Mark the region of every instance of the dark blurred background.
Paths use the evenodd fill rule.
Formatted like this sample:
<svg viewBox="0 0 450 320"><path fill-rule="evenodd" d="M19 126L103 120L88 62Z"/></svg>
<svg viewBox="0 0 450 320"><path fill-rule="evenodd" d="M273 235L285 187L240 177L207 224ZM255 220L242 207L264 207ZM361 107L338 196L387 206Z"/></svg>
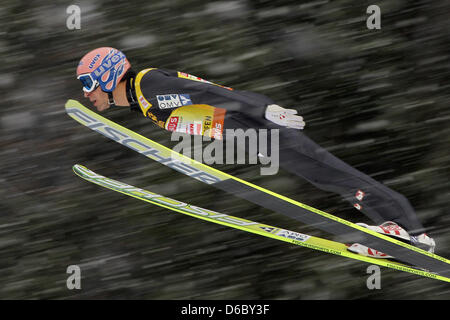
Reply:
<svg viewBox="0 0 450 320"><path fill-rule="evenodd" d="M449 299L450 290L447 284L401 272L382 268L381 290L368 290L366 264L253 235L180 215L87 183L72 173L71 166L78 162L99 173L191 204L277 226L329 238L333 237L214 189L156 163L78 124L64 113L66 99L84 100L75 72L78 61L86 52L101 46L116 47L125 53L137 71L149 67L169 68L190 73L220 84L267 95L285 107L297 109L307 122L305 133L337 156L407 197L416 209L421 220L437 243L437 253L450 258L449 171L450 113L449 78L450 2L425 0L367 1L346 0L284 1L201 1L187 0L122 2L116 1L0 1L0 195L0 299ZM259 168L247 166L224 167L229 173L354 222L368 222L360 213L336 196L316 189L307 183L282 171L275 177L258 176ZM171 145L170 135L139 115L128 110L112 110L105 114L108 118L166 145ZM370 30L366 27L367 7L372 4L381 7L381 30ZM67 290L68 265L78 265L81 269L81 290ZM69 30L66 25L69 5L78 5L81 10L81 30Z"/></svg>

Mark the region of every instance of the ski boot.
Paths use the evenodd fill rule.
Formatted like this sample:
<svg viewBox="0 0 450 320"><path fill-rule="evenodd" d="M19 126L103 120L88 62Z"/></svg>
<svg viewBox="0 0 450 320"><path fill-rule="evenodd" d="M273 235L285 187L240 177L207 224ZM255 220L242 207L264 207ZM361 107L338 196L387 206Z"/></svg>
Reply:
<svg viewBox="0 0 450 320"><path fill-rule="evenodd" d="M407 231L394 222L388 221L378 226L370 226L364 223L357 223L357 225L361 226L380 233L397 239L420 248L434 254L435 245L435 241L425 233L421 234L418 236L413 236L409 235ZM395 257L393 257L373 249L367 247L358 243L355 243L346 248L351 252L375 258L386 259L391 259Z"/></svg>

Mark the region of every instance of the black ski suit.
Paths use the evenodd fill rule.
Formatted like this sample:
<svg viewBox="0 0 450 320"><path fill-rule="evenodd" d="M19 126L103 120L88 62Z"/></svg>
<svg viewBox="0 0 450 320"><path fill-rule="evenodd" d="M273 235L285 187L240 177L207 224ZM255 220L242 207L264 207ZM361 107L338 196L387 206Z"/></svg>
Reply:
<svg viewBox="0 0 450 320"><path fill-rule="evenodd" d="M139 102L139 110L161 127L173 131L182 127L185 133L202 134L202 121L208 116L208 126L211 126L211 122L226 129L279 129L279 163L281 168L305 179L320 189L336 193L340 195L377 224L387 221L393 221L400 225L413 235L422 234L424 230L408 200L402 195L383 185L337 158L311 140L300 130L281 127L265 119L264 114L267 105L275 103L268 97L255 93L236 90L215 84L185 73L163 69L151 68L139 72L134 81L136 97ZM194 113L197 106L199 111L198 115L200 123L198 129L189 117L189 113ZM179 124L182 120L188 123ZM221 113L216 111L226 109Z"/></svg>

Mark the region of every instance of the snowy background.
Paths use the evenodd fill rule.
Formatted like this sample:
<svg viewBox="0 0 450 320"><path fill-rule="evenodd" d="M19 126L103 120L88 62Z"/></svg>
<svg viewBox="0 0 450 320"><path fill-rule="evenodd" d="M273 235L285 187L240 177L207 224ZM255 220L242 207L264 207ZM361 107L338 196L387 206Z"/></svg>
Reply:
<svg viewBox="0 0 450 320"><path fill-rule="evenodd" d="M112 1L24 1L0 0L0 198L0 298L21 299L373 299L450 299L449 284L397 271L382 268L381 290L368 290L366 264L253 235L180 215L87 183L72 173L72 165L78 163L106 176L199 206L273 225L332 239L329 235L216 190L149 160L78 124L65 114L64 105L69 98L83 101L81 87L75 76L78 60L88 51L101 46L112 46L124 51L137 71L149 67L160 67L184 71L233 88L258 92L269 96L283 106L297 109L307 122L305 133L337 156L407 197L438 246L437 253L450 258L450 157L449 152L450 140L450 2L422 0L370 1L343 0L289 1L199 1L187 0L122 2ZM337 196L318 190L299 178L294 178L282 171L276 177L259 177L257 167L238 166L225 168L227 172L353 222L368 222L357 210L350 207ZM111 110L106 116L163 144L170 145L170 135L136 113L125 110ZM76 264L82 268L82 290L66 289L66 267ZM67 7L72 4L81 7L81 30L70 30L66 27ZM381 30L368 30L366 9L371 3L381 7Z"/></svg>

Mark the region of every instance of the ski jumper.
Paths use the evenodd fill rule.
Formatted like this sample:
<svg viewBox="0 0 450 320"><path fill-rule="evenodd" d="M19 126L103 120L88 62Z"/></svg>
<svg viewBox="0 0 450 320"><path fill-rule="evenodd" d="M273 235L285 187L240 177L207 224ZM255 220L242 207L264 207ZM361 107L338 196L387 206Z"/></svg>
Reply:
<svg viewBox="0 0 450 320"><path fill-rule="evenodd" d="M279 129L279 166L289 172L302 177L320 189L336 193L340 195L377 224L387 221L394 221L413 235L424 233L424 229L419 221L413 208L406 198L342 161L318 145L299 130L279 126L265 119L263 115L268 104L276 104L269 98L263 95L245 91L241 91L215 84L192 75L167 69L149 68L139 72L131 85L135 90L139 107L135 108L162 128L167 130L201 135L206 134L214 138L221 138L225 129Z"/></svg>

